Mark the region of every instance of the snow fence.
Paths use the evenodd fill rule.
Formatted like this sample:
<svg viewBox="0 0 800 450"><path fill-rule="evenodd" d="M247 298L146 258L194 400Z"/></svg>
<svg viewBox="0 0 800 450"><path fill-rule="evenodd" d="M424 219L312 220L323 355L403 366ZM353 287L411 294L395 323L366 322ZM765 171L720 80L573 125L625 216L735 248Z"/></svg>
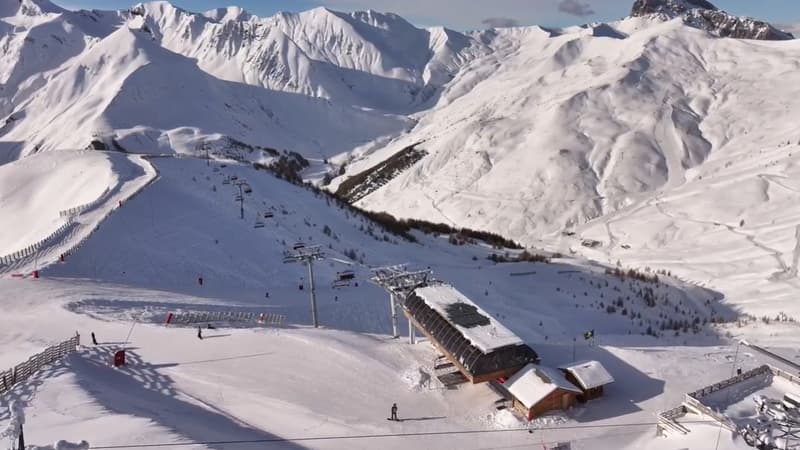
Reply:
<svg viewBox="0 0 800 450"><path fill-rule="evenodd" d="M32 375L45 366L62 359L68 355L76 351L80 343L80 337L77 333L74 337L60 343L47 348L43 351L37 354L32 356L26 361L15 366L11 369L0 372L0 394L10 390L15 385L27 380Z"/></svg>

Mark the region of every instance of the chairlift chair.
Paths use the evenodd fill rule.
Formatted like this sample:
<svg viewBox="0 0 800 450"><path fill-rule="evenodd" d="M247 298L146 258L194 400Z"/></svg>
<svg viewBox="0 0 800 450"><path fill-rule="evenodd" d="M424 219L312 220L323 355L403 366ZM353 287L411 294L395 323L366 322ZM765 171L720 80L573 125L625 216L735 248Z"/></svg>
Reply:
<svg viewBox="0 0 800 450"><path fill-rule="evenodd" d="M229 185L231 183L230 179L226 178L224 180L223 178L222 184L225 185Z"/></svg>
<svg viewBox="0 0 800 450"><path fill-rule="evenodd" d="M238 180L238 176L236 175L231 175L230 179L233 180Z"/></svg>
<svg viewBox="0 0 800 450"><path fill-rule="evenodd" d="M257 220L254 225L254 228L264 228L265 226L264 222L260 220Z"/></svg>
<svg viewBox="0 0 800 450"><path fill-rule="evenodd" d="M348 286L350 285L350 281L354 279L355 275L354 271L342 271L337 273L336 279L332 283L332 287L336 288Z"/></svg>
<svg viewBox="0 0 800 450"><path fill-rule="evenodd" d="M235 201L242 201L242 196L237 194L235 197Z"/></svg>
<svg viewBox="0 0 800 450"><path fill-rule="evenodd" d="M337 278L340 280L351 280L355 278L355 272L351 270L346 271L338 272L337 273Z"/></svg>
<svg viewBox="0 0 800 450"><path fill-rule="evenodd" d="M305 244L302 242L297 242L292 246L293 250L297 250L305 248Z"/></svg>
<svg viewBox="0 0 800 450"><path fill-rule="evenodd" d="M274 217L274 213L270 211L265 211L263 215L264 218L272 218Z"/></svg>
<svg viewBox="0 0 800 450"><path fill-rule="evenodd" d="M243 184L243 192L248 194L251 193L252 193L252 189L249 184Z"/></svg>

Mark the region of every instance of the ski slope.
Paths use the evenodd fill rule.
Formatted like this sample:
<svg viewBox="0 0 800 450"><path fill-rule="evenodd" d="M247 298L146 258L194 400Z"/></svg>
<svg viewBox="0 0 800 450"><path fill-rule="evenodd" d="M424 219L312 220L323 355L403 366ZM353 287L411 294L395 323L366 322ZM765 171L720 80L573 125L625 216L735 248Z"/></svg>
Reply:
<svg viewBox="0 0 800 450"><path fill-rule="evenodd" d="M24 404L28 443L88 440L94 447L141 444L223 449L244 446L221 442L245 440L276 448L353 449L447 448L476 449L545 447L569 441L574 449L672 449L743 448L743 442L709 424L695 424L687 436L654 437L656 414L677 406L687 393L770 361L735 344L741 338L800 361L795 300L798 250L795 173L798 137L790 111L796 108L797 44L717 39L679 23L640 18L559 30L528 27L461 34L443 28L417 29L398 16L373 12L340 13L323 8L259 19L235 7L194 14L163 2L146 3L123 11L67 11L44 0L0 0L0 114L0 256L41 243L34 253L0 267L0 369L11 367L47 346L80 332L85 347L0 398L0 429L9 419L4 407L13 399ZM500 397L485 385L445 389L435 378L435 350L422 339L416 346L391 336L388 294L368 281L372 267L399 263L431 270L537 351L545 365L556 367L579 360L598 360L615 379L602 399L528 423L494 405ZM286 149L310 158L309 179L338 175L327 189L418 142L428 155L358 203L372 210L497 232L531 246L562 253L547 263L494 263L488 256L515 252L476 243L452 246L446 237L413 232L417 242L406 241L321 193L285 182L244 162L222 159L228 150L250 162L267 163ZM273 313L287 318L281 329L244 322L203 329L202 341L194 327L163 325L169 312ZM307 268L283 262L285 253L297 243L319 246L326 256L313 266L321 329L312 329ZM654 282L610 274L616 264L669 272ZM244 198L244 219L240 215L232 176L253 188ZM109 358L125 345L130 364L112 370ZM339 271L356 272L351 286L333 288ZM384 421L396 401L402 423ZM115 151L64 150L90 147ZM596 340L581 339L591 329ZM92 331L101 344L89 344Z"/></svg>
<svg viewBox="0 0 800 450"><path fill-rule="evenodd" d="M51 264L74 247L85 241L107 216L156 178L157 174L154 168L140 156L90 151L63 151L55 153L42 153L0 167L0 230L0 256L12 255L29 246L37 246L35 254L21 255L0 266L0 273L24 273Z"/></svg>
<svg viewBox="0 0 800 450"><path fill-rule="evenodd" d="M745 312L758 316L776 317L780 312L796 319L800 316L800 310L795 299L798 286L796 272L797 226L800 220L795 207L799 187L795 182L799 147L793 142L751 152L741 151L729 157L719 157L693 172L690 181L680 188L661 194L641 205L631 207L576 228L580 236L600 240L604 244L594 251L582 250L598 259L615 260L619 258L641 266L662 267L724 292L730 304ZM575 241L565 237L553 246L581 248Z"/></svg>
<svg viewBox="0 0 800 450"><path fill-rule="evenodd" d="M102 345L88 347L19 388L11 396L25 401L28 419L25 435L41 443L62 439L90 441L94 446L136 443L192 442L409 433L482 431L478 434L281 442L276 448L402 448L412 442L427 448L514 446L573 440L576 448L638 448L665 444L652 439L654 426L606 428L602 425L648 422L658 412L674 407L687 391L727 377L734 349L722 338L728 328L701 326L697 332L667 331L657 338L644 335L648 323L656 324L660 317L734 317L717 293L667 278L655 289L671 303L648 308L636 294L646 285L621 281L593 263L577 259L556 260L551 263L494 264L485 258L495 250L478 245L452 246L446 239L418 234L419 243L410 243L393 236L321 196L234 161L208 161L188 158L160 157L148 159L160 176L106 218L95 233L63 262L47 266L39 280L0 277L0 292L14 294L0 321L0 367L10 366L50 343L80 332L85 343L94 331ZM580 359L599 359L617 380L602 400L535 422L540 425L593 425L591 429L526 432L526 423L492 406L498 396L484 385L444 389L433 378L434 351L424 341L414 347L389 337L388 295L367 281L369 267L399 262L433 269L437 277L449 282L537 350L545 364L556 366ZM288 326L280 329L242 326L204 330L204 340L197 339L195 328L163 326L167 312L221 310L285 314ZM298 241L322 246L328 258L314 265L321 329L311 328L305 267L282 263L283 252ZM754 325L734 330L793 357L791 324ZM247 181L254 191L245 197L245 219L240 219L234 188L221 180L234 175ZM117 371L108 367L111 355L131 333L129 365ZM331 288L336 271L355 269L359 287ZM614 295L626 296L627 317L599 305ZM390 423L381 416L397 401L404 423ZM573 340L588 329L595 329L599 346ZM759 355L746 354L739 363L746 367L761 364ZM253 228L257 217L267 210L275 212L262 228ZM685 437L683 443L702 442L701 434ZM357 258L349 265L346 253L355 247ZM484 432L518 428L523 431Z"/></svg>

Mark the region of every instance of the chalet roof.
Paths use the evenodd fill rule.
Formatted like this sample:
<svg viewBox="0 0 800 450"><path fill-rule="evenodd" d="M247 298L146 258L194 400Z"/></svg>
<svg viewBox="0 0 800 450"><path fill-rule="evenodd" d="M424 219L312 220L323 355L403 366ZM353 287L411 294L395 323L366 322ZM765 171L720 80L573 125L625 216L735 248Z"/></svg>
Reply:
<svg viewBox="0 0 800 450"><path fill-rule="evenodd" d="M580 361L561 366L559 368L572 374L576 379L583 389L590 389L613 383L614 379L607 371L599 361Z"/></svg>
<svg viewBox="0 0 800 450"><path fill-rule="evenodd" d="M454 287L446 284L417 288L414 293L421 298L428 306L437 312L461 333L473 345L485 354L503 347L523 344L522 340L506 327L496 320Z"/></svg>
<svg viewBox="0 0 800 450"><path fill-rule="evenodd" d="M578 393L583 392L567 380L563 372L553 368L538 365L530 363L507 380L503 385L511 394L527 408L531 408L537 404L557 389Z"/></svg>

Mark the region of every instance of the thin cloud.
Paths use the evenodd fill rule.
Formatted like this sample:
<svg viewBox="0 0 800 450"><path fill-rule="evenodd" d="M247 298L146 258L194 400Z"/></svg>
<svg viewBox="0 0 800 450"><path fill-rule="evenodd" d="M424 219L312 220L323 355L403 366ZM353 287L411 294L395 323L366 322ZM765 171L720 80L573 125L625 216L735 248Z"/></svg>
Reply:
<svg viewBox="0 0 800 450"><path fill-rule="evenodd" d="M561 0L558 6L558 10L567 14L579 17L583 17L590 16L595 14L595 12L588 3L586 3L580 0Z"/></svg>
<svg viewBox="0 0 800 450"><path fill-rule="evenodd" d="M485 19L480 23L490 28L502 28L515 27L520 25L518 21L514 19L502 17L494 17Z"/></svg>

